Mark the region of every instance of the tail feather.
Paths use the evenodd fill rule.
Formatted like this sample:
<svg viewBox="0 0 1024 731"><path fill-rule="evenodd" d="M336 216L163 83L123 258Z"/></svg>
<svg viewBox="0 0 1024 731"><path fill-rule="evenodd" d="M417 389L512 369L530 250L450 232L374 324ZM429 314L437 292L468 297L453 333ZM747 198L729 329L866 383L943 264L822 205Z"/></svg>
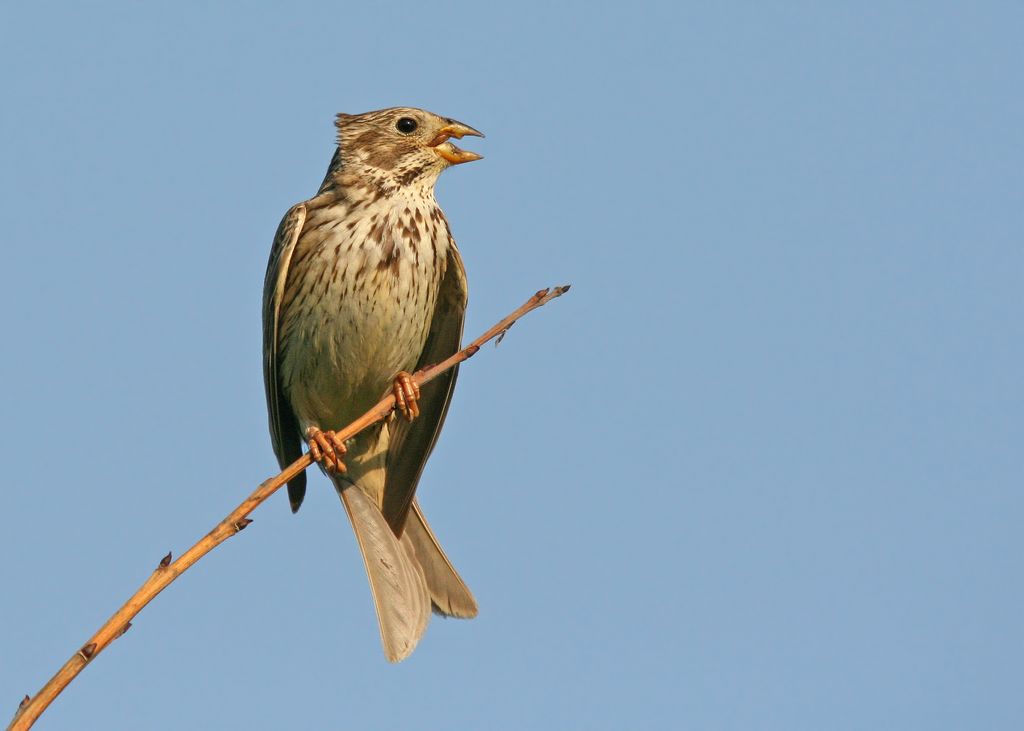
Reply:
<svg viewBox="0 0 1024 731"><path fill-rule="evenodd" d="M477 604L471 592L450 562L430 528L417 501L414 501L403 532L402 542L410 544L425 578L433 609L437 614L459 618L472 618L477 616L478 610Z"/></svg>
<svg viewBox="0 0 1024 731"><path fill-rule="evenodd" d="M362 554L376 609L385 656L390 662L398 662L411 654L425 630L429 620L431 603L424 574L408 541L399 542L378 508L357 486L338 480L336 484L352 524Z"/></svg>
<svg viewBox="0 0 1024 731"><path fill-rule="evenodd" d="M432 610L446 616L469 618L477 616L477 604L472 594L450 563L428 525L417 502L412 503L401 538L397 537L380 510L386 478L386 460L390 437L389 429L384 427L358 435L349 448L348 473L333 479L352 522L370 582L386 657L393 662L403 659L411 653L425 630Z"/></svg>

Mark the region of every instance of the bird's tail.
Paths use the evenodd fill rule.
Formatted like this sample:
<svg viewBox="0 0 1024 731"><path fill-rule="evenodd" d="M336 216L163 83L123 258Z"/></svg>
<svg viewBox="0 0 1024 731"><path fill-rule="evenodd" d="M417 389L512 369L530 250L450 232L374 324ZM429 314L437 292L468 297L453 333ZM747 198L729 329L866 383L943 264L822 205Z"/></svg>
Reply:
<svg viewBox="0 0 1024 731"><path fill-rule="evenodd" d="M414 650L429 621L431 601L426 582L410 538L398 539L377 507L359 487L343 479L336 479L335 482L353 527L362 554L376 609L385 656L390 662L397 662L405 658Z"/></svg>
<svg viewBox="0 0 1024 731"><path fill-rule="evenodd" d="M477 604L471 592L448 559L430 528L417 501L414 501L408 516L402 538L403 545L408 542L412 549L424 576L434 611L440 615L462 618L474 618L478 612Z"/></svg>

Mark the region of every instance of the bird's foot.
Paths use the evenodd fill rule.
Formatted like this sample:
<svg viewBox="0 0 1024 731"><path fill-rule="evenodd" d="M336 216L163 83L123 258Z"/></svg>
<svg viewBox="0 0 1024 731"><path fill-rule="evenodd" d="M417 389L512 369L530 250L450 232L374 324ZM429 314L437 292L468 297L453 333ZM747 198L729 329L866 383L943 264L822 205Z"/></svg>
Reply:
<svg viewBox="0 0 1024 731"><path fill-rule="evenodd" d="M323 431L315 427L309 427L306 431L306 439L309 446L310 454L314 461L321 465L328 474L335 474L347 471L347 468L342 459L348 450L343 441L335 431Z"/></svg>
<svg viewBox="0 0 1024 731"><path fill-rule="evenodd" d="M401 370L395 377L392 390L396 401L396 410L401 412L406 420L410 421L419 416L420 412L418 401L420 397L420 389L409 373Z"/></svg>

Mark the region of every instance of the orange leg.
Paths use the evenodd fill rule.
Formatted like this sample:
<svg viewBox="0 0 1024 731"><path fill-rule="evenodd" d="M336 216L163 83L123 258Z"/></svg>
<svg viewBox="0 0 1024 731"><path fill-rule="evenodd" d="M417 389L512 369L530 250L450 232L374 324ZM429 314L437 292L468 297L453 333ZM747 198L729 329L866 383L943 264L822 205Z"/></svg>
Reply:
<svg viewBox="0 0 1024 731"><path fill-rule="evenodd" d="M333 431L323 431L315 427L309 427L306 432L306 438L312 458L323 467L330 474L345 472L347 468L342 459L347 451L344 441Z"/></svg>
<svg viewBox="0 0 1024 731"><path fill-rule="evenodd" d="M420 412L418 401L420 397L420 390L410 374L401 370L395 377L393 385L393 393L396 400L396 410L400 411L406 420L410 421L419 416Z"/></svg>

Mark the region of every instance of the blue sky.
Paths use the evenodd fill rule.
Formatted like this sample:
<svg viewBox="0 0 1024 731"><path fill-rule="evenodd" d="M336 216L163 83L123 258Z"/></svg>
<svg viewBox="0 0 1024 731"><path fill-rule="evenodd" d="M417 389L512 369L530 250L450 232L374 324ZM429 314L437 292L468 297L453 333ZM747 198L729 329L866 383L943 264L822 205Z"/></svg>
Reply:
<svg viewBox="0 0 1024 731"><path fill-rule="evenodd" d="M0 361L0 457L7 473L0 514L1 695L12 712L22 694L34 692L172 549L178 555L275 469L265 422L260 355L260 299L267 254L281 213L316 190L333 150L332 114L411 104L462 120L488 133L468 145L487 159L445 173L437 190L470 272L469 334L477 334L539 287L571 281L572 293L526 320L464 368L446 429L420 487L425 510L482 607L474 622L434 621L413 658L395 667L383 661L366 581L346 517L327 481L316 475L301 513L291 516L283 492L256 512L254 526L210 555L141 614L130 633L99 657L46 713L38 728L182 729L386 728L1015 729L1023 722L1024 593L1020 579L1024 418L1024 155L1019 3L840 3L424 4L133 4L23 3L4 8L0 25L0 208L6 240L0 297L8 344Z"/></svg>

